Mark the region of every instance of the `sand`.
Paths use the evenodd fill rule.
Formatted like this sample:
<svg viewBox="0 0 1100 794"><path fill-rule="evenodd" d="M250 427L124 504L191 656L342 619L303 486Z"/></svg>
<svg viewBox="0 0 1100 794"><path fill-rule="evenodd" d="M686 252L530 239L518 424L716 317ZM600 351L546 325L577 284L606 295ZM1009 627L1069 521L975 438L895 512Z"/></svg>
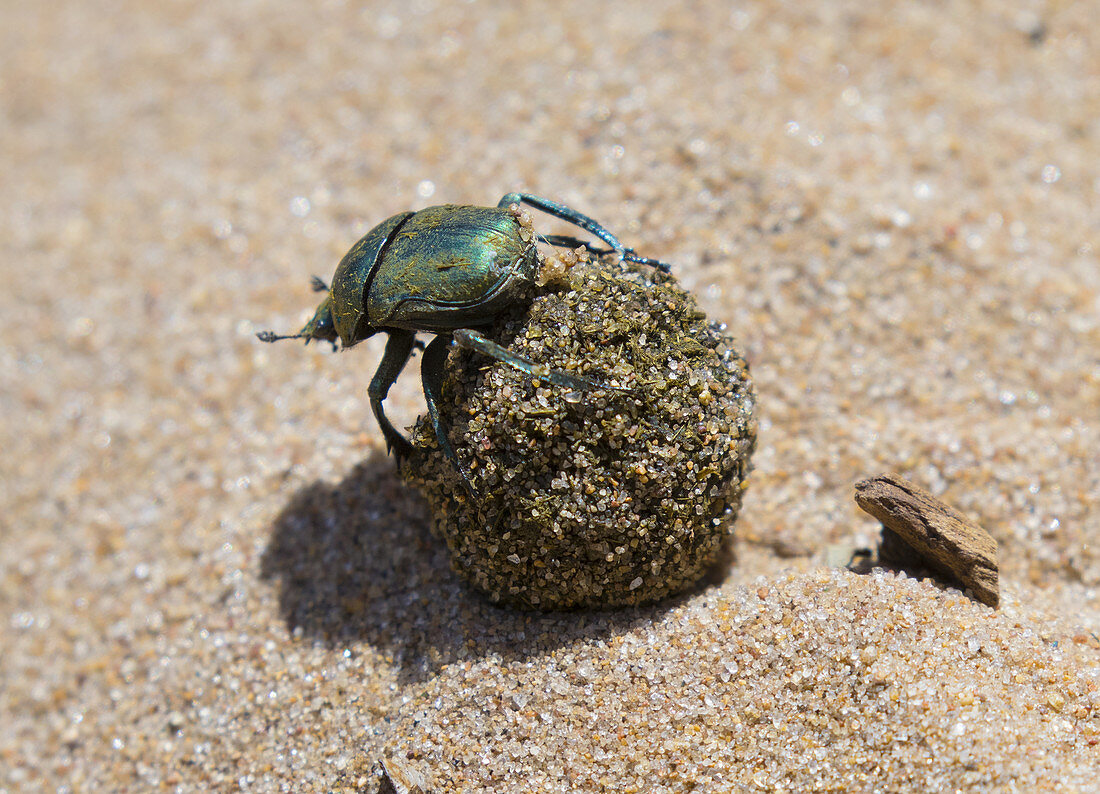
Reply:
<svg viewBox="0 0 1100 794"><path fill-rule="evenodd" d="M1095 4L705 4L475 3L172 4L121 2L9 5L0 15L0 242L5 283L0 312L0 791L370 790L375 761L390 757L439 791L1096 790L1100 755L1100 219L1100 54ZM383 339L343 352L258 343L256 330L300 328L316 303L307 277L329 277L342 253L371 226L398 211L447 202L493 204L511 189L550 195L598 218L631 245L663 260L745 347L755 383L761 430L732 560L698 591L652 608L542 616L499 609L471 593L452 572L420 498L399 484L365 397ZM888 470L915 481L984 526L999 541L1001 605L996 612L941 584L883 570L862 575L835 567L847 550L874 544L878 525L854 506L853 483ZM396 426L409 426L423 406L414 366L386 401Z"/></svg>

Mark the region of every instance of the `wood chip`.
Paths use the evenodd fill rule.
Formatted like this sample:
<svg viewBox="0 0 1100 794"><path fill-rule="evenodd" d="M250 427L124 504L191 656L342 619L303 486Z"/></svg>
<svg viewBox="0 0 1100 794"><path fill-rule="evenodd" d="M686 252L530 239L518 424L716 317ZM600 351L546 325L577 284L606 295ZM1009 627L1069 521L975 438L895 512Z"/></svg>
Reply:
<svg viewBox="0 0 1100 794"><path fill-rule="evenodd" d="M892 533L920 556L922 561L937 572L956 580L971 590L977 600L995 608L999 604L997 542L981 527L916 485L894 475L883 475L858 482L855 487L855 500L862 509L880 521L885 526L883 552L889 557Z"/></svg>

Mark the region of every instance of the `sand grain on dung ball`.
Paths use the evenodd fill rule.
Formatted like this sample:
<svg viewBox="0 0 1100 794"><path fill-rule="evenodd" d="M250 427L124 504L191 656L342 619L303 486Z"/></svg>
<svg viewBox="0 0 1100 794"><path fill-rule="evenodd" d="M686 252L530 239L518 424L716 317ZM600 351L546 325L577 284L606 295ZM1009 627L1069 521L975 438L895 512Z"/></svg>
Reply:
<svg viewBox="0 0 1100 794"><path fill-rule="evenodd" d="M469 500L456 471L439 450L429 423L421 418L414 434L415 451L404 476L424 493L432 507L434 531L446 540L457 572L493 599L526 608L559 609L643 604L679 591L696 581L718 555L737 515L755 439L754 398L746 362L731 338L707 318L675 279L643 266L581 258L568 270L559 267L534 301L500 320L488 335L546 367L578 374L629 390L571 391L538 381L506 365L460 349L451 354L442 410L454 447L479 497Z"/></svg>

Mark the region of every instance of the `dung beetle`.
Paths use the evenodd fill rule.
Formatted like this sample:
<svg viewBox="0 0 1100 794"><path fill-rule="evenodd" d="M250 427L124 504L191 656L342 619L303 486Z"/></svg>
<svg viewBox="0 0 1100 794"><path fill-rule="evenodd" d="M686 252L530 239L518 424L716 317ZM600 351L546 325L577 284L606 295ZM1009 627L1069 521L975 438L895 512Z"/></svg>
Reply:
<svg viewBox="0 0 1100 794"><path fill-rule="evenodd" d="M638 255L592 218L560 203L527 193L507 193L495 207L444 205L396 214L373 228L350 249L337 266L330 288L314 276L314 289L329 291L309 321L297 334L280 336L266 330L257 335L265 343L285 339L322 340L348 348L381 331L389 334L385 352L368 389L371 406L388 447L400 459L411 451L411 444L388 422L382 403L417 345L416 332L428 332L437 335L424 349L421 371L424 394L434 432L443 453L452 461L471 495L475 492L447 437L439 412L446 357L451 341L512 366L525 373L570 390L621 389L582 376L541 368L529 358L512 352L482 335L475 328L489 326L504 312L528 295L543 262L536 242L565 247L585 245L580 239L562 235L537 236L523 219L518 205L525 204L571 223L597 237L610 248L590 250L597 255L616 253L620 259L670 271L668 264Z"/></svg>

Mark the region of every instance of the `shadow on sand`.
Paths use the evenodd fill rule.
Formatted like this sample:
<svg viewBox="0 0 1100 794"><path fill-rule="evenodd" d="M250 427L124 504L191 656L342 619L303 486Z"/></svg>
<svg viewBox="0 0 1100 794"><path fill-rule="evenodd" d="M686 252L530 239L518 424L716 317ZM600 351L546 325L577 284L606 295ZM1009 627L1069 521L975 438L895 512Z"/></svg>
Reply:
<svg viewBox="0 0 1100 794"><path fill-rule="evenodd" d="M300 627L305 636L334 648L366 643L393 659L403 681L423 681L448 663L498 654L504 661L522 660L582 640L624 633L640 622L654 620L682 599L672 599L656 606L603 612L527 613L494 605L464 584L452 570L444 543L430 534L428 508L419 495L399 482L392 459L372 454L336 486L317 482L299 490L274 522L271 538L262 560L262 577L278 583L281 612L291 629Z"/></svg>

